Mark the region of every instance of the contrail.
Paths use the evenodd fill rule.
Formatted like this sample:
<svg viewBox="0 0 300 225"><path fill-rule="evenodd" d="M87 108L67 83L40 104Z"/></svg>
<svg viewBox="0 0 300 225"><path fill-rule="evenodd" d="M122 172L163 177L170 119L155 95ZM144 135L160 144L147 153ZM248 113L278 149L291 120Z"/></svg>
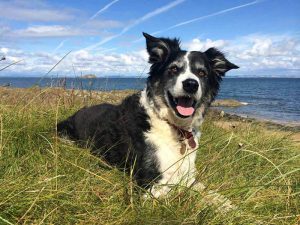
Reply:
<svg viewBox="0 0 300 225"><path fill-rule="evenodd" d="M151 12L146 14L140 18L136 20L130 25L124 28L122 32L126 32L133 27L134 27L143 22L155 16L167 11L172 8L178 5L179 4L183 3L186 0L177 0L175 1L170 3Z"/></svg>
<svg viewBox="0 0 300 225"><path fill-rule="evenodd" d="M232 11L249 6L262 2L257 0L246 4L241 5L226 9L210 14L192 19L182 22L179 23L169 27L163 30L161 30L151 33L151 35L153 35L165 32L166 31L179 27L202 20L226 13ZM145 39L144 38L140 38L132 42L135 43L140 41Z"/></svg>
<svg viewBox="0 0 300 225"><path fill-rule="evenodd" d="M114 4L118 2L120 0L115 0L106 5L91 17L90 16L89 20L92 20L105 11L109 8Z"/></svg>
<svg viewBox="0 0 300 225"><path fill-rule="evenodd" d="M69 39L64 39L66 40L61 41L59 45L53 50L53 53L56 53L58 49L59 50L62 46L63 48L64 43Z"/></svg>
<svg viewBox="0 0 300 225"><path fill-rule="evenodd" d="M232 11L249 6L254 5L260 2L258 1L255 1L245 4L230 8L219 11L208 15L199 17L189 20L176 24L165 29L160 31L156 31L155 34L163 32L182 26L198 21L212 17L226 13Z"/></svg>
<svg viewBox="0 0 300 225"><path fill-rule="evenodd" d="M99 42L93 45L89 46L83 49L90 50L91 50L108 42L116 38L121 36L128 31L134 27L151 18L155 16L165 12L178 5L182 3L187 0L176 0L166 5L156 9L153 11L148 13L141 17L137 19L131 24L123 28L123 30L119 33L106 38Z"/></svg>
<svg viewBox="0 0 300 225"><path fill-rule="evenodd" d="M94 20L97 16L98 16L104 12L114 4L118 2L120 0L113 0L113 1L109 3L99 10L92 16L86 21ZM53 51L53 53L57 52L62 46L63 48L64 43L70 39L68 38L69 39L65 39L62 41L60 43ZM82 24L77 28L80 28L86 23Z"/></svg>

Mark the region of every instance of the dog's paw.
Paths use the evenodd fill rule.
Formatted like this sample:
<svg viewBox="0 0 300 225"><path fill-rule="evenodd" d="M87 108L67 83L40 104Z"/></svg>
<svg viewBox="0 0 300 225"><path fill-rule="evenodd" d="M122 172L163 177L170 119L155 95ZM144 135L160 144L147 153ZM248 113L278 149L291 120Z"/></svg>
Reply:
<svg viewBox="0 0 300 225"><path fill-rule="evenodd" d="M200 182L196 181L198 182L194 182L194 183L192 186L193 189L200 192L203 197L203 202L204 200L205 204L209 205L217 209L218 212L226 213L227 212L234 210L238 209L237 208L229 199L224 196L220 194L215 191L209 190L205 190L206 188L204 184Z"/></svg>
<svg viewBox="0 0 300 225"><path fill-rule="evenodd" d="M171 189L170 187L161 185L154 185L150 190L143 194L143 199L157 198L166 197L169 193Z"/></svg>
<svg viewBox="0 0 300 225"><path fill-rule="evenodd" d="M214 191L208 191L207 195L204 196L204 201L208 204L214 207L216 207L217 211L223 213L230 212L228 211L236 210L237 208L229 199L222 195Z"/></svg>
<svg viewBox="0 0 300 225"><path fill-rule="evenodd" d="M70 145L71 145L75 143L75 141L71 140L70 139L67 135L63 135L59 136L60 143L61 142L65 144Z"/></svg>

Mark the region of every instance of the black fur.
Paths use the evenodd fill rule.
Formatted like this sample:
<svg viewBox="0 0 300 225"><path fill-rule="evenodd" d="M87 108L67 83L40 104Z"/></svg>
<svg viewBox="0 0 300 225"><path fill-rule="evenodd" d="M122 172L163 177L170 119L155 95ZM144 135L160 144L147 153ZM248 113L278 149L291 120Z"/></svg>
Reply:
<svg viewBox="0 0 300 225"><path fill-rule="evenodd" d="M66 120L57 125L58 131L61 135L67 135L72 139L84 144L89 143L92 150L90 151L95 155L104 158L107 162L120 168L124 168L128 170L132 168L134 172L134 176L138 184L145 187L152 181L159 176L155 160L147 161L144 159L151 157L153 149L145 144L143 133L150 129L150 125L147 120L148 116L145 112L144 108L139 104L140 94L135 94L126 98L121 104L116 106L108 104L97 105L87 108L83 108Z"/></svg>

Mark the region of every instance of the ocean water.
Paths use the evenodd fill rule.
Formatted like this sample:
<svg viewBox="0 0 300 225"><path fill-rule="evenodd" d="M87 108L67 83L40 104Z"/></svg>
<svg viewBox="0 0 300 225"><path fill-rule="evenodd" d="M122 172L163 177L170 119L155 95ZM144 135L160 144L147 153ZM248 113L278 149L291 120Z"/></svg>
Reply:
<svg viewBox="0 0 300 225"><path fill-rule="evenodd" d="M296 123L300 125L300 79L294 78L225 78L222 83L218 99L234 99L248 104L234 109L226 107L222 108L225 112L239 115L282 122ZM92 90L101 90L103 91L133 89L140 90L144 88L146 79L142 78L104 78L90 79L68 78L66 80L55 78L24 78L0 77L0 86L7 85L24 88L31 87L37 85L42 87L59 86L66 86L66 88L72 88Z"/></svg>
<svg viewBox="0 0 300 225"><path fill-rule="evenodd" d="M247 105L235 108L223 108L225 112L262 119L267 119L280 122L292 122L300 125L300 79L294 78L226 78L222 84L218 98L221 99L235 99L239 101L247 103Z"/></svg>
<svg viewBox="0 0 300 225"><path fill-rule="evenodd" d="M68 90L73 88L77 89L92 90L99 90L103 91L118 90L134 89L138 90L143 88L145 84L146 80L145 78L98 78L94 79L76 78L52 78L30 77L23 77L25 78L17 77L0 77L0 86L4 86L9 85L13 87L23 88L27 88L35 86L46 87L55 87L59 86L61 87L65 86Z"/></svg>

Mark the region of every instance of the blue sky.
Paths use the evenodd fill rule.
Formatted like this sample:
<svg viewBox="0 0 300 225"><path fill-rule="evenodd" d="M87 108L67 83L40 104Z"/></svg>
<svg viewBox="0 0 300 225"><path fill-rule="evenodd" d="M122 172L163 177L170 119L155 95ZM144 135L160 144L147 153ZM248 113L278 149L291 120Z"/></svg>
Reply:
<svg viewBox="0 0 300 225"><path fill-rule="evenodd" d="M255 1L239 0L224 1L218 0L162 0L158 1L140 0L91 0L87 1L67 0L30 0L0 0L0 56L6 56L6 61L0 61L0 69L8 64L19 60L23 61L0 73L0 76L40 76L46 74L67 52L72 51L51 73L52 75L67 76L77 76L81 74L93 73L99 76L110 76L114 75L123 76L145 76L148 69L147 56L142 32L146 32L157 36L180 37L183 49L203 51L210 47L216 47L223 51L231 61L240 66L239 70L229 72L228 76L261 76L300 77L300 0L259 0Z"/></svg>

